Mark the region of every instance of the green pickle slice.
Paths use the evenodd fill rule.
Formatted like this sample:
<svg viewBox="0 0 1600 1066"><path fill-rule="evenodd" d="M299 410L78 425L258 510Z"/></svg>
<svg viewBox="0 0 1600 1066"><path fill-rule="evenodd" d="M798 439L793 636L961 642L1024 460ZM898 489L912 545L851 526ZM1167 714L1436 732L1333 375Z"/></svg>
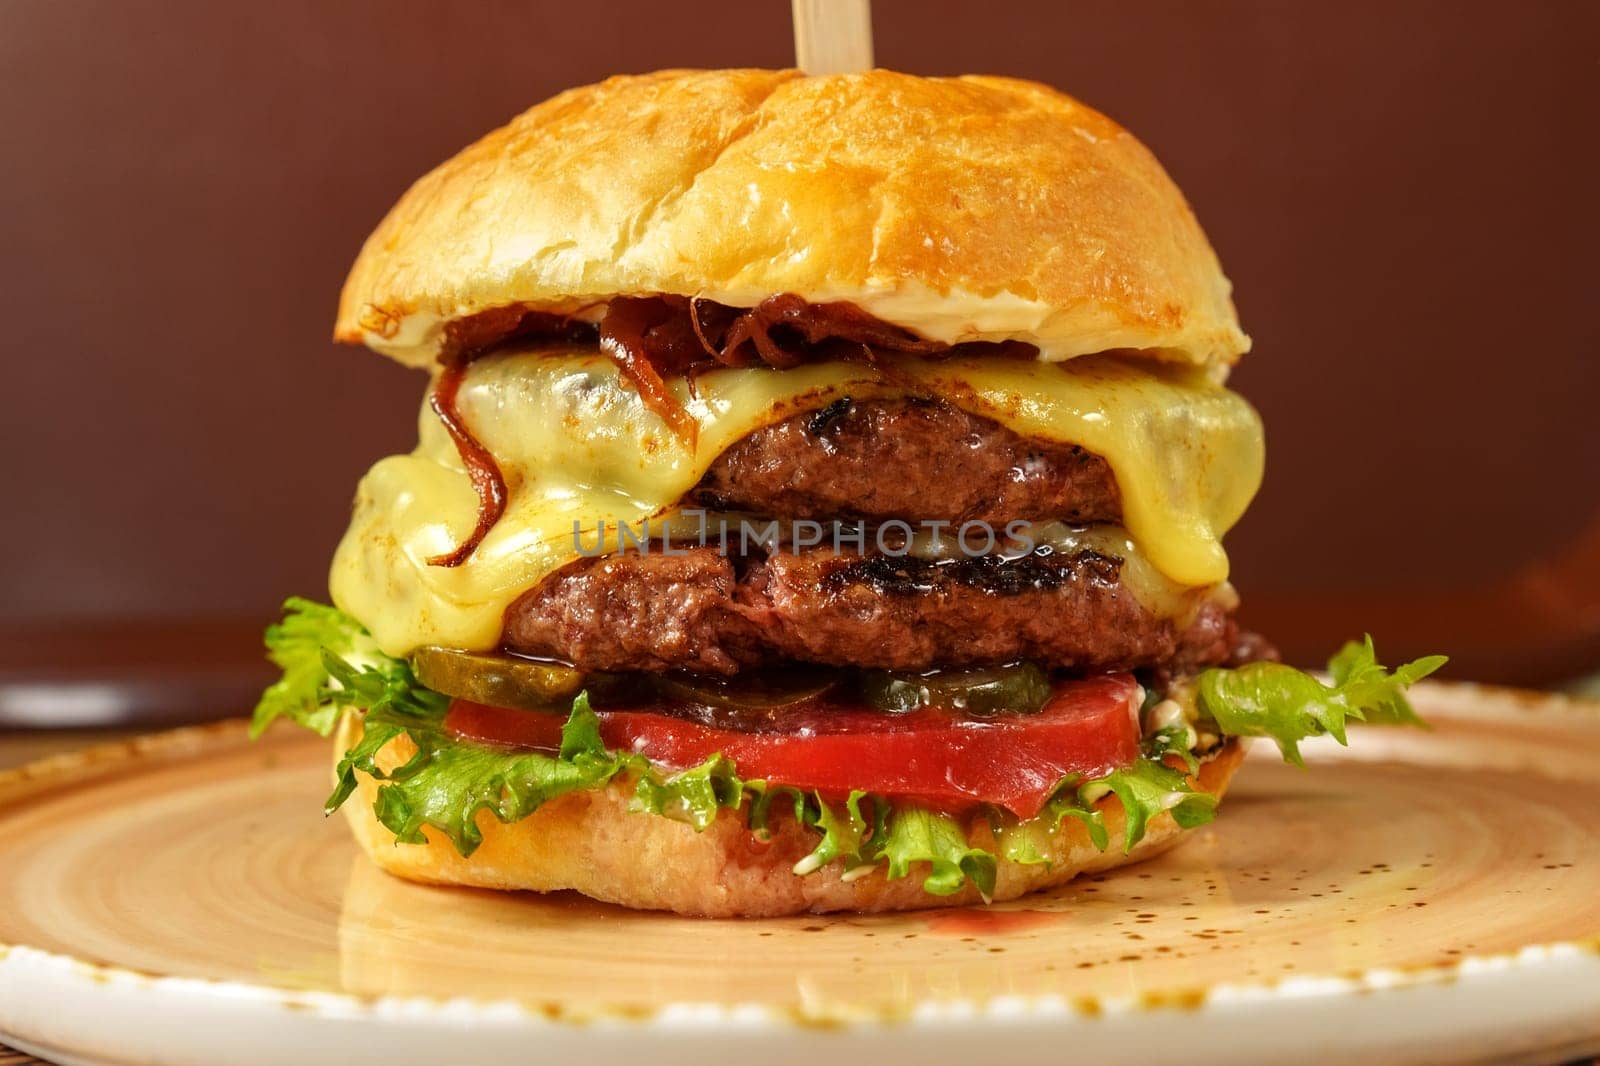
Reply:
<svg viewBox="0 0 1600 1066"><path fill-rule="evenodd" d="M679 674L657 676L589 674L564 664L538 661L503 654L470 652L430 646L416 650L411 661L418 680L430 689L455 698L491 706L538 711L564 711L584 688L599 704L667 698L710 709L768 717L817 704L842 685L869 706L888 713L908 713L929 706L978 716L1037 712L1050 698L1052 686L1048 671L1031 662L967 669L947 669L921 672L861 671L851 683L848 674L832 669L790 665L748 672L735 678L703 678Z"/></svg>
<svg viewBox="0 0 1600 1066"><path fill-rule="evenodd" d="M430 689L457 698L491 706L535 710L549 710L554 704L571 700L583 687L586 675L573 667L489 653L475 653L435 647L423 647L412 655L412 667L419 681Z"/></svg>
<svg viewBox="0 0 1600 1066"><path fill-rule="evenodd" d="M751 671L731 679L693 677L689 675L664 675L656 680L657 689L664 694L690 703L727 709L769 711L811 703L828 693L838 683L835 671L801 667L781 668Z"/></svg>
<svg viewBox="0 0 1600 1066"><path fill-rule="evenodd" d="M1010 713L1036 714L1050 698L1052 687L1048 673L1035 663L1024 662L1001 666L908 673L875 670L863 672L861 683L862 696L871 705L888 712L906 713L926 707L953 709L977 716Z"/></svg>

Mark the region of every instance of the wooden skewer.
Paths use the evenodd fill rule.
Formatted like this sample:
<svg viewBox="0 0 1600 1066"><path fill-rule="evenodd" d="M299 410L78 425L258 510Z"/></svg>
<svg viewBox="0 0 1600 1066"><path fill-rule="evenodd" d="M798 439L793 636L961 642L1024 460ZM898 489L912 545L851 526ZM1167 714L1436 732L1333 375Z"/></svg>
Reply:
<svg viewBox="0 0 1600 1066"><path fill-rule="evenodd" d="M848 73L869 70L873 67L873 54L870 0L792 0L797 65L808 74Z"/></svg>

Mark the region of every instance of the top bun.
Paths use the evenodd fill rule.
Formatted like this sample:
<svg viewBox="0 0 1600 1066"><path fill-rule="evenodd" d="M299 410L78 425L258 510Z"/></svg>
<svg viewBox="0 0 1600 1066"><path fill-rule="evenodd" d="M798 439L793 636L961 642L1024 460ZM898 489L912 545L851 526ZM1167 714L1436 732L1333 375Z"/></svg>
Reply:
<svg viewBox="0 0 1600 1066"><path fill-rule="evenodd" d="M1231 363L1247 349L1219 263L1183 196L1148 150L1117 124L1071 98L1037 83L994 77L927 78L881 70L849 75L807 76L795 71L726 70L624 76L561 93L491 133L415 183L367 240L342 291L335 336L418 364L430 361L447 321L512 304L571 314L620 295L679 294L750 307L769 295L792 292L814 302L849 301L885 320L941 342L1022 339L1053 360L1112 349L1142 349L1198 364Z"/></svg>

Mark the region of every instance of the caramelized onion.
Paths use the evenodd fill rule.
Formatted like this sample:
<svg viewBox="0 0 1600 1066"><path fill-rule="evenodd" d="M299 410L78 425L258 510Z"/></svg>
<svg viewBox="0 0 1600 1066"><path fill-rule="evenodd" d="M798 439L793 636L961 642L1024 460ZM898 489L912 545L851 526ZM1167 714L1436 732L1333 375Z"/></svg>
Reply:
<svg viewBox="0 0 1600 1066"><path fill-rule="evenodd" d="M773 337L774 330L784 331L805 346L816 346L835 339L870 348L920 354L938 354L951 348L947 344L919 339L910 332L870 316L852 304L843 302L812 304L795 294L781 294L770 297L736 317L723 337L717 359L727 365L748 365L750 348L768 366L787 369L804 361L808 353L785 336Z"/></svg>
<svg viewBox="0 0 1600 1066"><path fill-rule="evenodd" d="M495 460L466 427L455 404L464 368L474 359L513 341L568 341L598 344L638 393L647 408L660 416L678 438L693 449L699 426L666 384L665 375L684 375L691 396L697 396L696 375L715 368L764 366L784 370L807 362L845 359L866 362L895 380L892 368L875 357L882 351L938 356L957 351L980 351L1000 357L1037 354L1033 346L1014 341L953 345L924 339L872 316L849 302L813 304L791 292L768 297L754 307L742 309L699 298L670 295L614 298L607 305L598 327L566 316L514 306L492 309L448 324L440 359L444 369L429 402L455 444L478 498L478 521L471 535L451 552L428 559L430 565L453 567L465 562L505 511L508 492Z"/></svg>
<svg viewBox="0 0 1600 1066"><path fill-rule="evenodd" d="M673 308L664 300L626 298L612 301L600 325L600 349L616 363L620 371L634 386L646 406L661 417L677 436L692 447L697 438L698 425L678 401L662 379L660 363L670 363L681 357L681 338L673 336ZM688 324L679 317L678 322Z"/></svg>
<svg viewBox="0 0 1600 1066"><path fill-rule="evenodd" d="M456 359L446 364L430 398L430 404L454 443L478 498L477 521L472 533L452 551L427 559L429 566L457 567L468 558L503 515L507 505L507 491L504 479L494 458L465 425L457 406L457 397L461 379L470 359Z"/></svg>

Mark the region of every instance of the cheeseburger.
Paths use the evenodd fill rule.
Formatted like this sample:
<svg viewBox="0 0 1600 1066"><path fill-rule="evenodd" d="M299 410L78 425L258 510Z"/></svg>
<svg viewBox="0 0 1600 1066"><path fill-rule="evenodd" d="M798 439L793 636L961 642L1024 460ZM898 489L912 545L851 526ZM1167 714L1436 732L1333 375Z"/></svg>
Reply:
<svg viewBox="0 0 1600 1066"><path fill-rule="evenodd" d="M512 120L415 183L366 242L343 289L334 335L428 372L416 450L380 460L364 478L331 569L331 606L294 598L266 641L284 676L262 696L255 728L285 716L336 739L335 792L363 849L385 870L421 882L578 893L628 906L721 917L888 910L1002 900L1151 855L1213 817L1250 737L1272 737L1293 761L1303 738L1344 734L1347 720L1413 721L1402 690L1443 660L1384 669L1368 640L1347 645L1319 678L1277 663L1270 644L1239 626L1223 540L1260 486L1265 452L1259 416L1224 380L1248 347L1217 259L1184 198L1147 149L1108 118L1047 87L1014 79L735 70L621 77L561 94Z"/></svg>

